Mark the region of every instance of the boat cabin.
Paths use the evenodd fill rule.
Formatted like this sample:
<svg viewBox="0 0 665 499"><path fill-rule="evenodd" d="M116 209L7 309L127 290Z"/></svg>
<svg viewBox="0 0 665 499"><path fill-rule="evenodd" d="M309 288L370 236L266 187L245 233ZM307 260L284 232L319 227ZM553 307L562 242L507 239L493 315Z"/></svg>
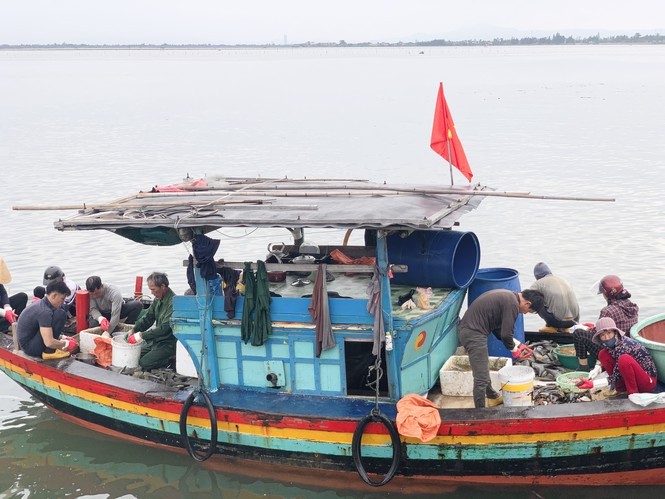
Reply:
<svg viewBox="0 0 665 499"><path fill-rule="evenodd" d="M172 330L190 355L198 374L212 393L223 386L249 390L346 397L375 395L367 385L380 369L380 395L394 402L407 393L425 393L436 383L440 367L458 348L456 328L466 289L479 267L480 249L474 233L455 230L459 216L478 205L484 191L481 186L439 189L417 186L391 186L360 180L253 179L215 177L196 182L191 179L174 186L160 187L104 205L90 205L73 217L55 222L59 230L106 229L143 244L171 245L198 238L215 239L214 230L226 227L284 228L290 243L270 242L267 256L258 259L268 278L270 333L260 342L243 340L243 310L248 300L240 292L231 314L224 298L236 285L234 277L251 260L251 273L258 272L257 256L243 257L243 261L226 261L223 246L214 254L217 273L228 278L220 284L216 277L206 281L194 264L196 295L175 297ZM323 349L311 312L317 274L324 271L325 304L319 306L328 312L332 336ZM343 244L319 246L306 241L308 229L347 231ZM415 308L402 307L401 297L418 296L419 287L426 295ZM352 230L365 231L365 245L345 245ZM368 300L378 300L375 314L368 312ZM383 347L386 332L392 338L392 349Z"/></svg>

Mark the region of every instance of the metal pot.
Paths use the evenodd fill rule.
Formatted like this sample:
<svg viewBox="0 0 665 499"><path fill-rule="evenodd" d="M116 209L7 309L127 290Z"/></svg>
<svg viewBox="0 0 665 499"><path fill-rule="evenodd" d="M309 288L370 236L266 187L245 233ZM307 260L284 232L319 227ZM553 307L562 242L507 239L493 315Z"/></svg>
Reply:
<svg viewBox="0 0 665 499"><path fill-rule="evenodd" d="M316 261L315 257L310 255L300 255L292 258L292 264L298 265L303 264L314 264ZM302 277L310 276L311 271L294 271L289 273Z"/></svg>
<svg viewBox="0 0 665 499"><path fill-rule="evenodd" d="M95 365L97 360L97 356L93 354L89 353L79 353L74 355L73 354L73 358L82 362L87 363L85 364Z"/></svg>
<svg viewBox="0 0 665 499"><path fill-rule="evenodd" d="M270 271L266 274L268 274L268 280L271 282L283 282L286 278L286 272L284 271Z"/></svg>
<svg viewBox="0 0 665 499"><path fill-rule="evenodd" d="M286 271L267 271L269 282L283 282L286 278ZM264 263L282 263L283 254L276 252L270 252ZM271 245L268 246L270 251Z"/></svg>

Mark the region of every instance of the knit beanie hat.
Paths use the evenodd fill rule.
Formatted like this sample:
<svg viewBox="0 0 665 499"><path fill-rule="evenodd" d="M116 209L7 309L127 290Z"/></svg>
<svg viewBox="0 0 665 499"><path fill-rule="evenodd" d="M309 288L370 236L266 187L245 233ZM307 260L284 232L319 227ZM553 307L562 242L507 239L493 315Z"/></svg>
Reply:
<svg viewBox="0 0 665 499"><path fill-rule="evenodd" d="M536 280L540 279L548 275L552 274L552 273L549 267L544 262L540 262L534 266L534 276Z"/></svg>

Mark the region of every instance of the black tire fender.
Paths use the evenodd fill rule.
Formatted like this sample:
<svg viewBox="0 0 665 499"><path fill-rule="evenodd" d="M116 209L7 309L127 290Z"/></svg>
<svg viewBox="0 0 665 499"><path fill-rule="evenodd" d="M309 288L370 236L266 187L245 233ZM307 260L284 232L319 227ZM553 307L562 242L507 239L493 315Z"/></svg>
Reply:
<svg viewBox="0 0 665 499"><path fill-rule="evenodd" d="M399 435L395 426L390 419L377 410L373 410L372 412L359 421L358 425L355 430L352 441L352 455L354 464L359 475L370 486L377 487L385 485L393 478L396 473L401 461L401 443ZM390 468L382 480L376 482L370 479L362 463L361 441L366 425L372 422L380 422L387 428L390 434L393 451L393 455Z"/></svg>
<svg viewBox="0 0 665 499"><path fill-rule="evenodd" d="M181 411L179 425L181 438L183 445L194 460L201 462L207 460L214 452L217 446L217 438L218 434L216 412L209 394L206 390L196 388L188 397L185 402ZM205 453L199 453L193 446L187 431L187 417L190 409L199 393L202 395L210 417L211 427L210 443Z"/></svg>

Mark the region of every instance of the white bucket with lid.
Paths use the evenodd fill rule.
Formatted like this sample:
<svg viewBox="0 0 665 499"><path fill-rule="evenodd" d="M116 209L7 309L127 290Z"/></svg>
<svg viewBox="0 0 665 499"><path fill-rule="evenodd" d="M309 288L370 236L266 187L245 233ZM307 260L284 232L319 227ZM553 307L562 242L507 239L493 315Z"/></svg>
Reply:
<svg viewBox="0 0 665 499"><path fill-rule="evenodd" d="M124 336L116 336L112 338L112 365L116 367L120 367L135 368L139 366L139 362L141 351L141 344L131 344L126 342Z"/></svg>
<svg viewBox="0 0 665 499"><path fill-rule="evenodd" d="M530 366L513 365L501 368L498 372L499 379L501 383L503 402L504 406L510 407L517 406L533 406L533 383L535 376L534 370Z"/></svg>

